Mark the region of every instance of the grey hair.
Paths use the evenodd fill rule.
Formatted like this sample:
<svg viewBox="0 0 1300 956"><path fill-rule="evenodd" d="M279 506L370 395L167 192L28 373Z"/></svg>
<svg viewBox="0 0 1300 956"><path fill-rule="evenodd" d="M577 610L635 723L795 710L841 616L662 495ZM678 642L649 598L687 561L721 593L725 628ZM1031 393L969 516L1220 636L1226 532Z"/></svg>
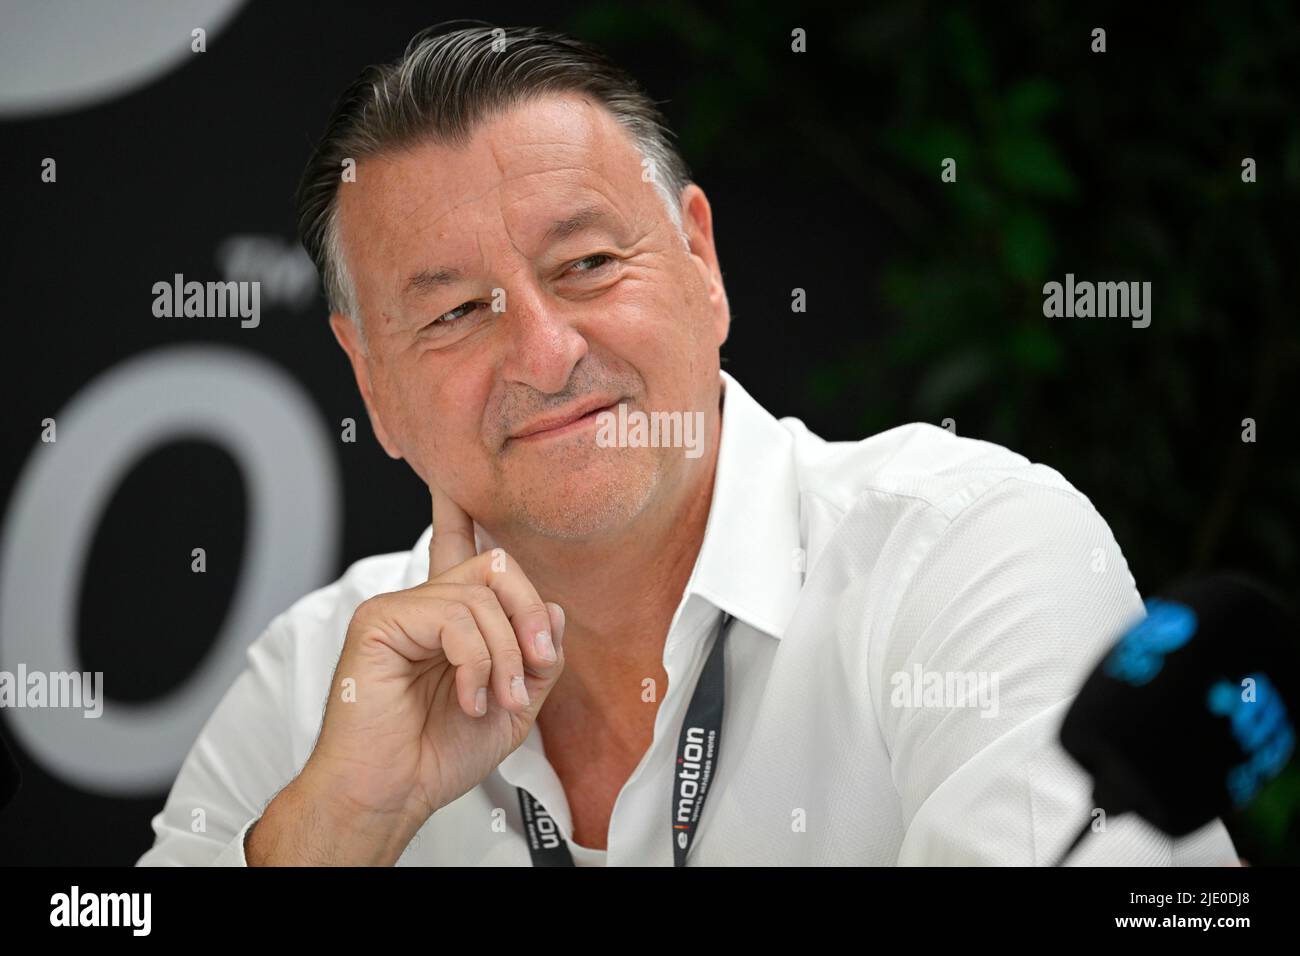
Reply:
<svg viewBox="0 0 1300 956"><path fill-rule="evenodd" d="M365 338L354 285L345 261L337 222L337 192L344 163L430 141L460 148L468 144L476 124L492 114L540 95L571 92L592 96L627 130L644 161L648 160L654 184L679 235L686 243L680 201L682 190L691 182L689 169L675 145L667 120L635 80L597 49L565 35L536 28L500 28L474 20L479 26L447 29L455 24L442 24L420 31L410 40L402 56L391 64L367 66L336 102L324 134L310 156L296 195L298 236L320 273L330 311L348 315Z"/></svg>

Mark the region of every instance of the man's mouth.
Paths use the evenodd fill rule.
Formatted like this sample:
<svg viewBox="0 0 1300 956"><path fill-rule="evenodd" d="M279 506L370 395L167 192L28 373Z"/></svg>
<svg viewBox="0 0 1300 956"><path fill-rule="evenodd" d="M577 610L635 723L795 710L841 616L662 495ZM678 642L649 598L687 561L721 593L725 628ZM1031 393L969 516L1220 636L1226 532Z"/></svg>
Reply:
<svg viewBox="0 0 1300 956"><path fill-rule="evenodd" d="M579 405L568 411L561 412L541 419L525 427L521 431L510 438L510 442L533 442L576 433L595 425L599 415L605 412L614 412L622 399L618 398L607 404L592 408L590 402Z"/></svg>

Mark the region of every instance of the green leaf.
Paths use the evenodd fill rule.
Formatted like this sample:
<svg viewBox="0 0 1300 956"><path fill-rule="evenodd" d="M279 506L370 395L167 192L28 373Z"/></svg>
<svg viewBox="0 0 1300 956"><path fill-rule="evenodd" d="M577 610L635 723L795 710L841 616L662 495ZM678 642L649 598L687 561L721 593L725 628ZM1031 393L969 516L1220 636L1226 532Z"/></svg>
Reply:
<svg viewBox="0 0 1300 956"><path fill-rule="evenodd" d="M940 162L948 156L957 159L959 181L963 159L972 155L971 139L956 127L944 124L930 124L925 126L889 130L884 135L886 140L896 152L925 174L931 174L937 179L940 172Z"/></svg>
<svg viewBox="0 0 1300 956"><path fill-rule="evenodd" d="M1033 195L1056 198L1073 198L1077 191L1077 182L1056 150L1048 141L1033 133L1007 133L998 137L993 146L992 153L993 164L1001 180L1015 191Z"/></svg>
<svg viewBox="0 0 1300 956"><path fill-rule="evenodd" d="M1032 126L1042 118L1056 109L1062 98L1059 88L1053 83L1040 77L1020 81L1005 94L1002 121L1009 126Z"/></svg>
<svg viewBox="0 0 1300 956"><path fill-rule="evenodd" d="M1013 334L1010 344L1010 352L1017 365L1029 371L1037 373L1053 373L1061 369L1063 354L1061 346L1050 330L1043 325L1035 323L1018 327Z"/></svg>
<svg viewBox="0 0 1300 956"><path fill-rule="evenodd" d="M1004 266L1013 277L1025 283L1036 284L1046 272L1054 255L1054 245L1045 225L1040 217L1028 211L1020 211L1011 214L1003 228L1001 249Z"/></svg>

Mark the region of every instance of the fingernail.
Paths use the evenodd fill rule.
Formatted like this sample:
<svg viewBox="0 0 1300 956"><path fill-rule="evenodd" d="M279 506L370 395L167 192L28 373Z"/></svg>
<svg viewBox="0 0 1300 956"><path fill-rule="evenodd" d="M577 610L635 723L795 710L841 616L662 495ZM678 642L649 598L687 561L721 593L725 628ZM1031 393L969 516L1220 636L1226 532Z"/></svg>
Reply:
<svg viewBox="0 0 1300 956"><path fill-rule="evenodd" d="M555 650L549 630L543 630L538 632L535 638L535 643L536 651L541 658L548 662L553 662L557 659Z"/></svg>
<svg viewBox="0 0 1300 956"><path fill-rule="evenodd" d="M520 675L515 675L511 681L511 693L516 702L522 705L526 706L531 702L525 685L524 678Z"/></svg>
<svg viewBox="0 0 1300 956"><path fill-rule="evenodd" d="M486 713L487 705L487 691L486 687L481 687L476 691L475 706L475 711L480 716Z"/></svg>

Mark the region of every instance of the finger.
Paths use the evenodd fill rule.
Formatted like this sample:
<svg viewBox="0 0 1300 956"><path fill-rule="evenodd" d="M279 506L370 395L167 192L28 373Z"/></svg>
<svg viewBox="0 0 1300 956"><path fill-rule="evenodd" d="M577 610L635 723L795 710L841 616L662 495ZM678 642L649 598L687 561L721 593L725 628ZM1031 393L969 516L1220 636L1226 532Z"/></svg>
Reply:
<svg viewBox="0 0 1300 956"><path fill-rule="evenodd" d="M555 637L555 643L557 650L562 654L564 646L564 641L566 622L566 615L562 606L554 602L547 602L548 607Z"/></svg>
<svg viewBox="0 0 1300 956"><path fill-rule="evenodd" d="M484 644L484 653L487 663L487 669L480 674L478 668L462 667L456 669L455 682L457 689L457 699L463 711L472 718L480 718L486 714L488 701L488 682L491 666L491 660Z"/></svg>
<svg viewBox="0 0 1300 956"><path fill-rule="evenodd" d="M433 580L476 555L473 522L464 510L457 505L438 485L430 485L432 504L432 534L430 544L429 581Z"/></svg>
<svg viewBox="0 0 1300 956"><path fill-rule="evenodd" d="M557 662L552 625L545 605L538 592L521 567L507 552L498 547L458 566L427 586L442 595L444 585L486 586L492 589L514 633L516 645L521 649L528 668L539 675L547 675Z"/></svg>
<svg viewBox="0 0 1300 956"><path fill-rule="evenodd" d="M416 588L379 596L364 603L357 613L364 622L365 634L381 643L397 656L392 663L402 662L397 673L409 676L412 666L443 659L454 668L458 703L468 716L477 717L486 712L486 693L492 669L492 657L472 612L463 602Z"/></svg>
<svg viewBox="0 0 1300 956"><path fill-rule="evenodd" d="M448 640L462 631L477 632L475 620L456 593L440 594L419 589L409 589L377 596L365 602L357 611L357 619L362 622L363 635L377 639L409 664L420 664L444 657L455 664L463 663L472 656L466 653L463 641L468 638L472 640L472 634L461 634L460 654L452 661L453 648L448 648Z"/></svg>
<svg viewBox="0 0 1300 956"><path fill-rule="evenodd" d="M458 598L472 613L479 632L486 642L491 661L490 685L497 703L504 708L515 713L525 710L531 702L525 679L525 661L516 633L498 599L495 591L485 585L464 586Z"/></svg>
<svg viewBox="0 0 1300 956"><path fill-rule="evenodd" d="M448 616L443 628L443 647L447 660L456 668L455 681L458 702L462 710L472 718L483 717L487 711L488 688L493 666L492 656L472 610L462 602L453 602L454 608L448 608Z"/></svg>
<svg viewBox="0 0 1300 956"><path fill-rule="evenodd" d="M499 669L492 659L489 643L483 636L483 630L476 619L468 626L446 626L444 640L450 649L446 651L449 662L461 665L456 668L457 697L463 712L472 717L481 717L486 713L490 675ZM546 607L551 630L554 634L558 657L557 663L545 674L538 674L525 670L524 678L529 702L521 708L535 713L541 707L564 667L563 645L565 618L563 610L558 604L547 602ZM472 605L456 601L452 602L466 612L465 617L474 618ZM509 696L510 703L519 703ZM494 687L492 697L498 697Z"/></svg>

